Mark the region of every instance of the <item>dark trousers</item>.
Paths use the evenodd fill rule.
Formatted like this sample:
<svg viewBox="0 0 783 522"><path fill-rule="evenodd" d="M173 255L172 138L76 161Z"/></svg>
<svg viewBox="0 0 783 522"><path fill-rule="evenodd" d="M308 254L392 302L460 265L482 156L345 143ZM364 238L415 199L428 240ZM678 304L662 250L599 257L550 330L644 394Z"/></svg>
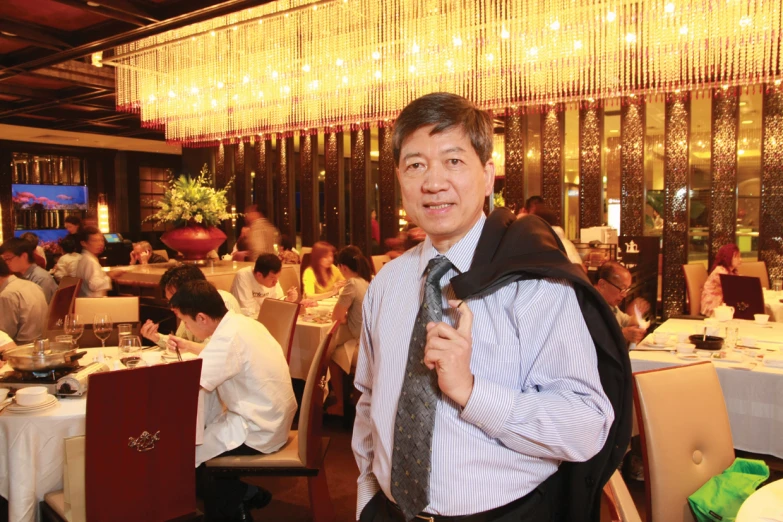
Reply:
<svg viewBox="0 0 783 522"><path fill-rule="evenodd" d="M443 516L433 515L434 522L546 522L551 519L549 507L541 489L536 489L527 495L504 506L480 513L464 516ZM360 517L360 522L407 522L398 507L385 496L383 492L379 491L364 508ZM413 522L425 522L420 519L413 519Z"/></svg>
<svg viewBox="0 0 783 522"><path fill-rule="evenodd" d="M197 469L196 478L197 495L203 499L205 510L208 520L216 520L236 516L238 512L248 488L247 484L234 477L214 477L209 475L205 464L201 464ZM245 455L254 455L260 452L243 444L241 446L223 453L218 456Z"/></svg>

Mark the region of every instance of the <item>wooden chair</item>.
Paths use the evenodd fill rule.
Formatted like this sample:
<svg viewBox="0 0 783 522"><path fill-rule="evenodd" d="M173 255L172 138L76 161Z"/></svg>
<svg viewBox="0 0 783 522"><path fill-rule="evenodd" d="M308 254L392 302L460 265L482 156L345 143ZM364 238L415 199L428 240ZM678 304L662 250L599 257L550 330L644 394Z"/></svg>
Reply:
<svg viewBox="0 0 783 522"><path fill-rule="evenodd" d="M734 319L745 319L754 320L754 314L765 314L765 305L763 293L759 277L720 274L721 285L724 303L735 308Z"/></svg>
<svg viewBox="0 0 783 522"><path fill-rule="evenodd" d="M81 279L64 275L59 284L57 290L49 304L46 328L47 332L62 329L64 326L64 320L65 316L73 312L75 301L82 283Z"/></svg>
<svg viewBox="0 0 783 522"><path fill-rule="evenodd" d="M165 258L167 262L169 259L168 251L164 249L159 249L161 250L153 250L152 253L155 254L159 255L164 258Z"/></svg>
<svg viewBox="0 0 783 522"><path fill-rule="evenodd" d="M206 463L207 469L212 475L241 477L252 476L307 476L311 511L314 522L333 522L335 517L323 466L323 462L329 441L326 437L322 439L321 434L326 369L334 347L333 343L337 326L336 322L320 344L315 354L308 373L300 413L298 431L292 430L285 445L276 453L245 456L228 456L214 458Z"/></svg>
<svg viewBox="0 0 783 522"><path fill-rule="evenodd" d="M298 314L300 305L297 303L267 298L263 300L262 304L259 311L258 321L266 327L269 332L279 343L288 362L290 361L291 351Z"/></svg>
<svg viewBox="0 0 783 522"><path fill-rule="evenodd" d="M713 476L722 473L735 459L730 423L720 383L713 364L708 362L635 373L634 401L639 425L644 465L648 522L690 522L694 521L687 499Z"/></svg>
<svg viewBox="0 0 783 522"><path fill-rule="evenodd" d="M248 256L248 251L243 250L241 251L237 251L232 253L231 256L233 261L237 261L242 262L246 261Z"/></svg>
<svg viewBox="0 0 783 522"><path fill-rule="evenodd" d="M46 494L40 505L43 522L109 522L184 520L202 520L196 508L195 467L195 447L197 407L202 361L198 359L181 363L130 370L92 374L89 378L89 392L87 400L86 436L66 441L66 473L64 482L68 487L68 497L65 490ZM77 458L80 451L84 458Z"/></svg>
<svg viewBox="0 0 783 522"><path fill-rule="evenodd" d="M392 259L387 255L376 255L372 257L372 261L375 275L377 274L385 263L389 262Z"/></svg>
<svg viewBox="0 0 783 522"><path fill-rule="evenodd" d="M610 516L612 522L642 522L641 518L631 495L619 471L615 471L608 483L604 486L603 495L608 504Z"/></svg>
<svg viewBox="0 0 783 522"><path fill-rule="evenodd" d="M702 291L705 283L708 277L707 269L703 264L699 263L682 264L686 282L689 311L690 316L699 316L700 312Z"/></svg>
<svg viewBox="0 0 783 522"><path fill-rule="evenodd" d="M738 268L738 275L743 276L757 277L760 281L762 288L768 289L770 288L769 277L765 261L747 262L743 261Z"/></svg>
<svg viewBox="0 0 783 522"><path fill-rule="evenodd" d="M101 342L94 334L92 330L93 319L96 314L105 313L111 317L114 327L110 336L106 341L106 346L118 346L118 331L115 325L125 323L132 325L134 334L138 334L140 326L139 301L139 296L125 296L123 297L104 297L90 298L76 297L75 302L74 312L80 316L85 325L84 333L79 342L80 347L92 347L101 346Z"/></svg>
<svg viewBox="0 0 783 522"><path fill-rule="evenodd" d="M301 290L300 273L300 265L284 264L280 272L279 278L279 282L284 293L287 292L289 288L294 287Z"/></svg>

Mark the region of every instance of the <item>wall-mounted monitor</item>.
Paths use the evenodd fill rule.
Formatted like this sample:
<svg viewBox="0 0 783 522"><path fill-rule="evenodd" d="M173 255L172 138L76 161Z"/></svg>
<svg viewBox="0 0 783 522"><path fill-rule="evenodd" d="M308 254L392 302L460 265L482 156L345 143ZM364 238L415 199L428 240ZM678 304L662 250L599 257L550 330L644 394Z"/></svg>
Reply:
<svg viewBox="0 0 783 522"><path fill-rule="evenodd" d="M121 235L117 233L104 233L103 235L106 243L122 243L123 239Z"/></svg>
<svg viewBox="0 0 783 522"><path fill-rule="evenodd" d="M12 199L15 210L88 210L88 192L86 186L50 185L22 184L12 184Z"/></svg>

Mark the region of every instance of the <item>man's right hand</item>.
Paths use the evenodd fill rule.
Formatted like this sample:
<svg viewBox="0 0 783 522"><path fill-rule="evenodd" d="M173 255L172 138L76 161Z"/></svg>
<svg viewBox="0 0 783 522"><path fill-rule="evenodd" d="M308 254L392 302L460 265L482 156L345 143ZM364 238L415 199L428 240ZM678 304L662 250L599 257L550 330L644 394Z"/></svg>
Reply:
<svg viewBox="0 0 783 522"><path fill-rule="evenodd" d="M634 343L639 343L644 337L646 330L640 328L635 326L629 326L622 329L623 335L625 339L629 342Z"/></svg>
<svg viewBox="0 0 783 522"><path fill-rule="evenodd" d="M160 338L160 334L158 332L158 325L154 323L148 319L141 327L140 332L142 336L157 344Z"/></svg>

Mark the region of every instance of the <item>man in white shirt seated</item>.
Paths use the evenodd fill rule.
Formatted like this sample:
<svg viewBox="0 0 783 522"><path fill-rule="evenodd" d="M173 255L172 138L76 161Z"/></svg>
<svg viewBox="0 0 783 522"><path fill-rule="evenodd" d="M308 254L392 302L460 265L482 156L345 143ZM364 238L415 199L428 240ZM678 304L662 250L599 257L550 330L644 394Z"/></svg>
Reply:
<svg viewBox="0 0 783 522"><path fill-rule="evenodd" d="M159 284L160 288L166 299L170 300L180 287L189 281L207 281L204 274L197 266L184 264L169 268L161 277ZM169 336L158 332L159 323L154 323L148 319L142 326L140 331L141 335L161 347L166 349ZM184 322L180 322L176 331L175 335L180 338L198 343L202 343L207 340L199 337L189 330ZM240 305L233 295L223 290L217 290L228 310L241 313Z"/></svg>
<svg viewBox="0 0 783 522"><path fill-rule="evenodd" d="M64 238L60 241L60 246L64 252L58 260L52 272L53 277L59 282L62 278L67 276L71 277L75 277L77 264L82 255L78 251L80 246L76 240L69 235Z"/></svg>
<svg viewBox="0 0 783 522"><path fill-rule="evenodd" d="M28 241L20 238L12 238L5 241L0 247L0 254L6 262L11 272L18 274L21 278L32 282L38 285L43 291L48 304L57 290L57 284L52 277L47 271L36 264L34 257L35 245Z"/></svg>
<svg viewBox="0 0 783 522"><path fill-rule="evenodd" d="M82 255L76 264L75 277L82 279L79 297L104 297L112 287L112 279L121 275L122 271L105 272L101 266L97 256L103 252L105 245L105 238L98 228L91 226L87 226L82 229L80 241L82 249Z"/></svg>
<svg viewBox="0 0 783 522"><path fill-rule="evenodd" d="M11 337L13 341L20 345L32 342L44 335L48 311L48 306L41 287L32 282L21 279L12 274L4 259L0 256L0 329Z"/></svg>
<svg viewBox="0 0 783 522"><path fill-rule="evenodd" d="M256 259L255 266L242 268L237 272L230 291L237 298L243 314L254 318L258 317L261 304L265 298L280 299L284 297L283 290L278 280L282 267L282 263L278 256L271 254L262 254ZM295 286L286 290L285 300L295 302L298 298L298 291Z"/></svg>
<svg viewBox="0 0 783 522"><path fill-rule="evenodd" d="M196 466L219 455L269 453L279 450L286 442L297 406L293 391L288 367L280 346L261 323L227 309L217 289L206 281L191 281L181 286L170 300L171 307L179 319L198 337L211 339L204 346L173 336L169 337L169 345L182 351L191 351L203 360L200 386L207 392L217 391L218 400L206 400L215 407L206 409L203 444L196 448ZM208 482L202 467L199 480L209 520L251 520L248 510L268 504L271 496L267 491L259 491L236 478L219 478Z"/></svg>

